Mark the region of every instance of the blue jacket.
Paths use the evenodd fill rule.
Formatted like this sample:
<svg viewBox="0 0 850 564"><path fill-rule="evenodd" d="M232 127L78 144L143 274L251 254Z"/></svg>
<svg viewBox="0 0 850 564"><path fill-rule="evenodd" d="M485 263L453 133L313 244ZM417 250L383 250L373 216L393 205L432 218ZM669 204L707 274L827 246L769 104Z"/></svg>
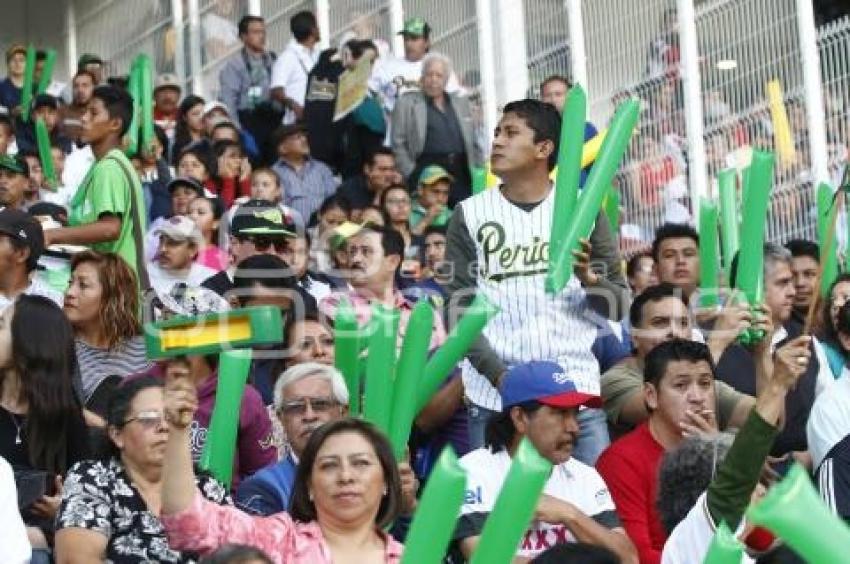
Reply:
<svg viewBox="0 0 850 564"><path fill-rule="evenodd" d="M268 516L287 510L292 493L297 465L290 452L276 464L264 468L239 484L234 499L236 505L247 513L260 516Z"/></svg>

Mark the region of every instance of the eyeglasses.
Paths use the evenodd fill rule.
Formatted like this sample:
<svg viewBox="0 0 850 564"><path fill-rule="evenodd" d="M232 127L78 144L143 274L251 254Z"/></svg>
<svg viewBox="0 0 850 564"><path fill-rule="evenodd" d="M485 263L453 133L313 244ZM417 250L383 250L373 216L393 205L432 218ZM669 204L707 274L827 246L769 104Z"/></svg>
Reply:
<svg viewBox="0 0 850 564"><path fill-rule="evenodd" d="M124 421L123 425L125 426L134 421L138 421L142 426L144 428L148 430L153 430L165 426L166 422L165 414L160 411L150 410L152 411L144 411L140 412L135 416Z"/></svg>
<svg viewBox="0 0 850 564"><path fill-rule="evenodd" d="M304 398L285 402L280 406L279 411L285 415L302 415L306 413L308 403L314 413L325 413L338 405L337 401L330 397L320 397L318 398Z"/></svg>

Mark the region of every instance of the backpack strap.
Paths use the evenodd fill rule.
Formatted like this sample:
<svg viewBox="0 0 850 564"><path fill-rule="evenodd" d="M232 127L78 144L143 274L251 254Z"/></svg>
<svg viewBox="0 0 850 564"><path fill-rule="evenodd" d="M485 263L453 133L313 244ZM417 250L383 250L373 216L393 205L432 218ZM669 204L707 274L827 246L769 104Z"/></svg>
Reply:
<svg viewBox="0 0 850 564"><path fill-rule="evenodd" d="M123 171L129 184L130 202L129 212L132 219L132 231L136 256L136 271L139 278L140 286L143 297L151 287L144 259L144 249L142 229L137 207L137 196L133 179L132 173L123 162L116 158L110 156L110 159L118 164Z"/></svg>

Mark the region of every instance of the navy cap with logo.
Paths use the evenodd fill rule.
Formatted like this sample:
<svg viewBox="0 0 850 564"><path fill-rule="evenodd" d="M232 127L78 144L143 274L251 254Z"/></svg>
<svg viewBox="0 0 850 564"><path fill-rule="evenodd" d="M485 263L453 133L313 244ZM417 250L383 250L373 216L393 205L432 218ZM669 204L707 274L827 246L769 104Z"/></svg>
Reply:
<svg viewBox="0 0 850 564"><path fill-rule="evenodd" d="M273 238L294 237L295 233L288 227L282 210L275 204L266 200L252 199L240 205L234 209L231 221L231 233L238 237L256 237Z"/></svg>
<svg viewBox="0 0 850 564"><path fill-rule="evenodd" d="M4 154L0 156L0 169L8 170L14 173L29 177L29 167L25 159L18 155L13 156L11 155Z"/></svg>
<svg viewBox="0 0 850 564"><path fill-rule="evenodd" d="M578 390L573 379L569 376L561 365L548 361L533 361L515 366L507 372L500 385L500 394L502 398L503 410L528 401L535 401L551 407L566 408L571 408L583 406L592 407L601 407L602 403L599 395L582 392Z"/></svg>
<svg viewBox="0 0 850 564"><path fill-rule="evenodd" d="M38 259L44 251L44 240L43 231L41 225L33 216L26 212L11 208L4 208L0 210L0 233L7 235L29 247L30 251L30 256L28 263L30 270L34 269Z"/></svg>

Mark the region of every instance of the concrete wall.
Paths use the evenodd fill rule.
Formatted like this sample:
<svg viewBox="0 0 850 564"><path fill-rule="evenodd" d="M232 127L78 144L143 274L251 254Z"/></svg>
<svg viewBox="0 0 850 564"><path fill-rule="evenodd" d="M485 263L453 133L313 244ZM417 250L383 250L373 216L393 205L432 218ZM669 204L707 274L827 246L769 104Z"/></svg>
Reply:
<svg viewBox="0 0 850 564"><path fill-rule="evenodd" d="M68 76L66 54L67 37L65 30L67 5L69 0L0 0L0 50L3 56L0 66L0 76L5 76L5 50L14 43L32 44L39 48L52 48L57 50L57 61L53 76L60 81L65 81Z"/></svg>

